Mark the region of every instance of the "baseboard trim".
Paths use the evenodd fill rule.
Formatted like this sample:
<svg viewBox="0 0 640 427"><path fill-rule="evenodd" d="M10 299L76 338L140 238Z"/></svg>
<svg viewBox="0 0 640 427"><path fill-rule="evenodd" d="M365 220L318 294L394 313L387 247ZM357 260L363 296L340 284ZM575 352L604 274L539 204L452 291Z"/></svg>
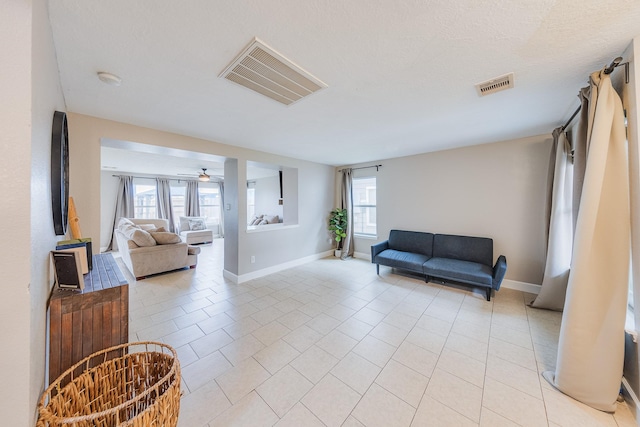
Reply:
<svg viewBox="0 0 640 427"><path fill-rule="evenodd" d="M236 284L238 284L238 277L236 274L232 273L225 269L223 269L223 276L226 280L227 279Z"/></svg>
<svg viewBox="0 0 640 427"><path fill-rule="evenodd" d="M366 253L354 252L354 258L361 259L369 261L371 261L371 255L370 253Z"/></svg>
<svg viewBox="0 0 640 427"><path fill-rule="evenodd" d="M262 277L305 264L309 262L324 258L329 256L333 256L333 250L323 252L319 253L287 262L248 273L240 275L237 275L227 271L228 270L223 270L223 276L234 283L239 284Z"/></svg>
<svg viewBox="0 0 640 427"><path fill-rule="evenodd" d="M525 282L515 281L517 280L504 279L501 286L507 288L521 291L534 294L539 294L541 285L534 284Z"/></svg>
<svg viewBox="0 0 640 427"><path fill-rule="evenodd" d="M640 405L640 401L625 377L622 377L622 393L629 408L637 424L640 419L639 415Z"/></svg>

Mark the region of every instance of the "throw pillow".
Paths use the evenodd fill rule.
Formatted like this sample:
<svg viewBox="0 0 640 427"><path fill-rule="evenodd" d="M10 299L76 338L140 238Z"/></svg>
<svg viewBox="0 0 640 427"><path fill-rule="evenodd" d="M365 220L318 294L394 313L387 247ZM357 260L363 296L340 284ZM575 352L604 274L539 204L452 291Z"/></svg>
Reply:
<svg viewBox="0 0 640 427"><path fill-rule="evenodd" d="M150 234L149 232L143 230L137 229L139 230L135 230L132 236L132 240L139 246L142 247L151 246L155 246L156 242Z"/></svg>
<svg viewBox="0 0 640 427"><path fill-rule="evenodd" d="M164 232L152 231L150 233L153 238L156 242L156 243L160 245L180 243L181 239L177 234L169 232Z"/></svg>
<svg viewBox="0 0 640 427"><path fill-rule="evenodd" d="M258 215L260 216L255 216L253 220L250 224L251 226L258 225L263 219L264 215Z"/></svg>
<svg viewBox="0 0 640 427"><path fill-rule="evenodd" d="M138 224L138 227L143 230L148 231L152 231L156 230L156 226L153 224Z"/></svg>
<svg viewBox="0 0 640 427"><path fill-rule="evenodd" d="M166 232L167 230L163 227L159 227L155 230L153 231L160 232Z"/></svg>
<svg viewBox="0 0 640 427"><path fill-rule="evenodd" d="M263 219L258 223L255 225L264 225L268 224L268 221L265 219Z"/></svg>
<svg viewBox="0 0 640 427"><path fill-rule="evenodd" d="M264 218L264 220L266 220L268 224L272 224L280 222L279 221L279 216L277 215L273 216L265 215Z"/></svg>
<svg viewBox="0 0 640 427"><path fill-rule="evenodd" d="M137 245L141 247L155 246L156 242L150 234L146 231L137 228L133 226L132 226L122 231L128 239L132 240Z"/></svg>
<svg viewBox="0 0 640 427"><path fill-rule="evenodd" d="M206 228L206 224L204 220L202 219L190 219L189 222L189 226L190 230L194 231L205 230Z"/></svg>

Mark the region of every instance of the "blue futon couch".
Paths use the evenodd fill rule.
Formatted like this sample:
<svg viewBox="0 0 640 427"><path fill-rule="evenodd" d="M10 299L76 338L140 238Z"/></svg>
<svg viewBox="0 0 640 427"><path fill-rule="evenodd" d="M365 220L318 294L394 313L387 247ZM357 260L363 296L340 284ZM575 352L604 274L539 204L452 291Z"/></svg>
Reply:
<svg viewBox="0 0 640 427"><path fill-rule="evenodd" d="M486 300L490 301L492 290L498 290L505 275L507 267L506 257L502 255L498 257L497 262L493 266L493 239L487 238L451 235L399 230L391 230L388 240L375 244L371 246L371 258L376 267L378 275L380 265L401 269L425 275L426 282L432 278L484 288L486 293Z"/></svg>

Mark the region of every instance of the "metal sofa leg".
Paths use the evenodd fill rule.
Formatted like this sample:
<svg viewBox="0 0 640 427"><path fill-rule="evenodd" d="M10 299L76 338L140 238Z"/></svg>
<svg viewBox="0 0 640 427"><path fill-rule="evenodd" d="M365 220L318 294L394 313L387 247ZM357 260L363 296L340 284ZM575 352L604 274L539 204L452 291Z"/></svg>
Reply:
<svg viewBox="0 0 640 427"><path fill-rule="evenodd" d="M486 293L486 297L487 301L490 301L491 298L492 288L487 288Z"/></svg>
<svg viewBox="0 0 640 427"><path fill-rule="evenodd" d="M379 264L376 264L377 274L378 276L379 274Z"/></svg>

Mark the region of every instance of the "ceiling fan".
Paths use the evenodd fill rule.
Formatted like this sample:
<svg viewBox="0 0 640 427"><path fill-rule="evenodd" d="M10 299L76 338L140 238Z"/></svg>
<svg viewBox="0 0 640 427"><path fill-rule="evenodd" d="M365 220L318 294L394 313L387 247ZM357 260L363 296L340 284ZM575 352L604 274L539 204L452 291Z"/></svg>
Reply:
<svg viewBox="0 0 640 427"><path fill-rule="evenodd" d="M206 174L206 168L202 168L202 173L200 173L198 177L199 181L203 182L207 182L210 181L210 175Z"/></svg>
<svg viewBox="0 0 640 427"><path fill-rule="evenodd" d="M202 170L203 171L197 174L192 174L178 173L179 176L184 176L197 177L199 181L203 182L207 182L210 181L212 175L213 176L220 177L224 175L214 174L207 174L207 168L201 168ZM218 169L213 169L216 170Z"/></svg>

